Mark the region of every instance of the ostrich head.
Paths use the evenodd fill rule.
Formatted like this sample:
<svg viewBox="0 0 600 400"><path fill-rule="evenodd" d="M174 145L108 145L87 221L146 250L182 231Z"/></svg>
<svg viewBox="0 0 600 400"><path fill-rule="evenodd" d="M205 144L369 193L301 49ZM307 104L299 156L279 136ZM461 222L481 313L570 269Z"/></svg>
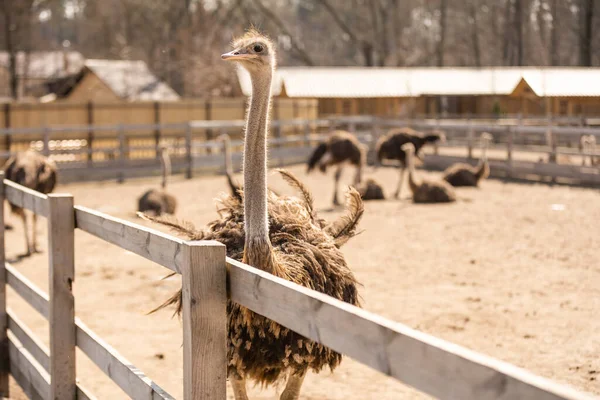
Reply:
<svg viewBox="0 0 600 400"><path fill-rule="evenodd" d="M481 140L485 142L490 143L493 141L493 135L487 132L483 132L481 135Z"/></svg>
<svg viewBox="0 0 600 400"><path fill-rule="evenodd" d="M232 42L233 51L221 55L223 60L237 62L248 71L251 75L266 71L272 72L276 65L275 50L272 41L266 36L254 29L251 29L242 36Z"/></svg>

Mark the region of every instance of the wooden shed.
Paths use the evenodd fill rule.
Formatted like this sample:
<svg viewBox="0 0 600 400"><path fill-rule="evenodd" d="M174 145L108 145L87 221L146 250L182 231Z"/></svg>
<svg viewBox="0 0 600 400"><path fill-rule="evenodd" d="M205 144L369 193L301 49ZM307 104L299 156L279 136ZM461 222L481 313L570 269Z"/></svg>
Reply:
<svg viewBox="0 0 600 400"><path fill-rule="evenodd" d="M427 115L487 116L508 114L543 115L550 113L557 115L600 115L600 68L550 68L528 67L473 68L386 68L347 67L282 67L277 70L272 89L277 97L318 99L320 116L339 115L373 115L401 117ZM251 94L250 79L245 71L240 69L238 75L242 91L246 96Z"/></svg>

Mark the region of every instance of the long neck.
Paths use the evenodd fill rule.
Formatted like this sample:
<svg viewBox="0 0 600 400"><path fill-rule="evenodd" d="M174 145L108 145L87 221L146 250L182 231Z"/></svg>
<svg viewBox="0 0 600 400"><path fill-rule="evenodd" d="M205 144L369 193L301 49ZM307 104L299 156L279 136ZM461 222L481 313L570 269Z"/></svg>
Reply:
<svg viewBox="0 0 600 400"><path fill-rule="evenodd" d="M417 189L418 185L419 185L414 176L415 172L414 167L414 151L410 151L406 153L408 167L408 171L409 185L410 187L413 192Z"/></svg>
<svg viewBox="0 0 600 400"><path fill-rule="evenodd" d="M245 241L245 253L249 263L258 268L270 270L271 244L269 237L268 213L267 204L267 142L270 102L270 94L272 71L260 73L252 73L252 93L246 119L246 125L244 149L244 205Z"/></svg>
<svg viewBox="0 0 600 400"><path fill-rule="evenodd" d="M162 176L161 188L166 189L168 178L168 177L171 173L171 165L170 158L167 151L163 150L160 160L161 164Z"/></svg>
<svg viewBox="0 0 600 400"><path fill-rule="evenodd" d="M484 139L482 142L482 146L481 148L482 154L478 164L478 167L482 167L487 161L487 155L488 141Z"/></svg>

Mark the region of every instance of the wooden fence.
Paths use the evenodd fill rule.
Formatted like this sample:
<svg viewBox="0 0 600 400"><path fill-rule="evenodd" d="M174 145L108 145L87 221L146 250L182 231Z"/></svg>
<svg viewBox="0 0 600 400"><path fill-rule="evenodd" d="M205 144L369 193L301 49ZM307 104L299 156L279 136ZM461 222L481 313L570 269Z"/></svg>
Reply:
<svg viewBox="0 0 600 400"><path fill-rule="evenodd" d="M306 161L315 143L323 138L330 130L338 128L352 130L373 150L378 137L392 127L409 126L419 129L440 129L446 132L448 142L438 145L436 154L426 156L426 166L441 169L456 162L474 162L474 150L478 142L478 134L486 130L494 135L494 143L490 152L492 175L506 177L539 179L543 177L595 184L600 183L600 173L597 168L581 165L582 150L578 146L582 134L594 134L600 144L600 128L596 127L554 125L570 122L562 119L546 120L548 125L539 125L540 120L523 119L477 120L425 120L385 119L368 116L319 119L274 120L272 124L270 165L283 166ZM0 136L9 135L49 156L59 164L61 182L115 179L121 182L130 177L145 176L160 173L160 162L156 157L158 143L166 144L169 148L174 173L184 173L189 179L195 172L215 172L223 169L222 144L213 141L219 134L228 133L232 138L234 165L240 165L244 120L226 121L190 121L185 123L156 125L93 125L31 128L25 129L0 129ZM73 134L82 139L87 131L94 131L97 141L95 146L74 143L81 139L57 139ZM163 132L158 138L138 133L156 130ZM15 152L0 152L0 158L5 158ZM498 159L498 150L505 150L504 156ZM600 157L600 151L585 156ZM101 145L100 137L107 140Z"/></svg>
<svg viewBox="0 0 600 400"><path fill-rule="evenodd" d="M8 396L8 374L12 375L32 399L94 399L77 381L75 350L76 346L133 399L169 399L173 398L90 330L74 314L73 281L75 277L74 251L74 230L79 229L161 265L182 275L183 295L183 383L185 399L226 400L227 358L227 281L232 300L305 336L432 396L442 399L538 399L542 400L589 399L594 397L537 376L518 368L415 330L226 257L225 246L213 241L188 242L81 206L74 206L72 196L61 194L44 195L5 180L0 180L0 199L30 210L48 219L50 284L49 296L43 293L4 260L4 218L0 210L0 364L0 396ZM50 350L46 348L6 305L6 284L10 286L39 313L50 321Z"/></svg>
<svg viewBox="0 0 600 400"><path fill-rule="evenodd" d="M600 166L590 166L589 157L600 158L600 149L585 152L579 146L581 135L593 135L600 142L600 127L558 126L553 125L539 126L526 125L522 120L514 120L509 123L465 121L417 120L387 120L377 122L379 130L392 127L409 126L419 130L436 129L444 131L448 141L435 146L435 153L426 155L424 160L426 168L442 170L457 162L477 163L473 153L479 143L479 133L488 132L493 134L494 140L490 148L489 162L492 176L536 180L548 178L554 181L560 179L571 182L596 185L600 184ZM582 165L585 157L587 165Z"/></svg>

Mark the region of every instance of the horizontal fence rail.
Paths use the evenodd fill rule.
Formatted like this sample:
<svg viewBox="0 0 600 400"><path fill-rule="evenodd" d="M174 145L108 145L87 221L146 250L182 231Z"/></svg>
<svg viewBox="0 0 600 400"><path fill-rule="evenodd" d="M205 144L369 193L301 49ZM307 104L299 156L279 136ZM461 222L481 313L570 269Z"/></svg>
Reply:
<svg viewBox="0 0 600 400"><path fill-rule="evenodd" d="M25 130L5 129L0 131L17 139L22 135L40 135L43 145L37 149L57 160L61 182L115 179L120 183L128 178L155 175L161 170L157 155L158 141L164 141L168 148L172 159L172 168L175 173L184 172L189 179L198 171L211 172L224 171L223 145L214 139L225 132L232 136L232 154L234 170L239 170L241 163L242 132L245 122L241 120L219 121L192 121L185 123L161 124L137 124L62 126L31 128ZM590 121L579 118L515 118L461 120L455 119L411 119L385 118L365 115L311 119L272 120L269 142L270 150L270 165L280 167L305 162L317 142L324 139L329 131L336 129L345 129L363 136L363 142L368 144L373 154L375 141L388 129L404 126L410 126L419 130L438 129L447 132L448 142L437 147L468 148L470 160L476 142L475 133L486 131L494 134L496 143L490 147L497 148L502 143L507 144L508 137L512 137L512 152L524 151L548 156L547 165L558 164L559 168L540 166L533 167L534 163L507 165L501 169L503 174L525 177L529 174L559 178L580 179L587 182L591 171L579 171L565 166L564 162L555 160L557 156L582 156L581 149L576 148L581 135L594 135L600 143L600 126L580 126ZM106 145L91 148L86 145L76 148L49 148L53 138L78 132L106 133ZM439 168L464 159L452 157L443 163L435 162L432 166ZM586 152L586 157L600 158L600 149ZM155 134L156 130L167 132L158 139ZM7 196L16 196L8 191ZM590 182L597 182L593 177ZM98 135L96 142L102 138ZM510 173L505 171L512 168Z"/></svg>

